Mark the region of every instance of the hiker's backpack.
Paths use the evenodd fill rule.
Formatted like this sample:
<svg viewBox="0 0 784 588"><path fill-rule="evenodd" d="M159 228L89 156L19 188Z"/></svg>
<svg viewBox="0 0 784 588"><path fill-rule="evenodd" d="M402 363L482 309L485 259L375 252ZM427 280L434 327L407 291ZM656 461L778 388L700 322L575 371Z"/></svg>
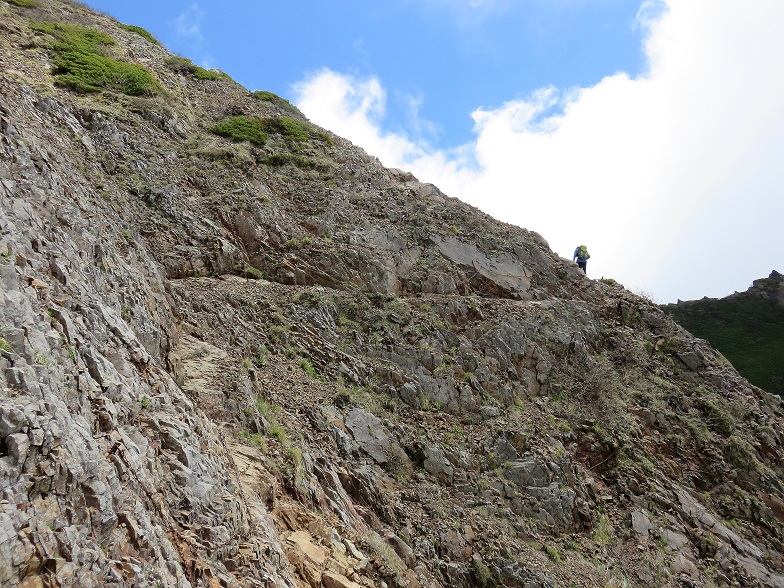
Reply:
<svg viewBox="0 0 784 588"><path fill-rule="evenodd" d="M577 253L578 259L585 260L589 259L590 257L586 246L584 245L579 245Z"/></svg>

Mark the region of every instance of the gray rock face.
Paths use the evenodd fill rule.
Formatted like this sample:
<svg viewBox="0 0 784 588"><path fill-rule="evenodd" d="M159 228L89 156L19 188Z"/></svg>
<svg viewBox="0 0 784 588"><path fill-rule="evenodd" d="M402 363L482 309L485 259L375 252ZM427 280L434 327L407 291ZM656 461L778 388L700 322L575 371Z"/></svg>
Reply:
<svg viewBox="0 0 784 588"><path fill-rule="evenodd" d="M122 253L108 235L120 230L104 219L85 192L85 185L59 157L58 145L11 121L34 112L32 95L20 93L16 109L1 107L6 124L0 144L0 160L6 189L0 191L0 223L6 255L1 258L0 327L4 343L0 363L0 445L0 485L3 489L0 511L0 582L5 586L26 585L43 570L63 585L104 586L107 582L131 585L186 586L206 576L231 578L227 565L257 567L249 573L257 579L268 578L279 586L293 584L274 530L260 531L270 523L255 516L237 493L229 456L220 450L204 453L204 442L210 439L220 448L219 431L195 411L193 403L160 364L161 332L172 332L172 315L164 296L163 270L140 248ZM36 115L65 121L71 130L84 131L62 106L51 98ZM198 537L187 529L211 529ZM251 528L258 533L247 543ZM203 561L197 571L194 556Z"/></svg>
<svg viewBox="0 0 784 588"><path fill-rule="evenodd" d="M384 464L397 457L405 454L395 439L386 429L376 416L360 408L354 408L346 418L346 426L351 432L358 445L379 464Z"/></svg>
<svg viewBox="0 0 784 588"><path fill-rule="evenodd" d="M553 462L545 463L534 457L526 457L513 461L504 471L505 477L514 483L526 497L523 503L522 510L530 513L545 523L560 529L569 529L577 523L576 492L570 487L568 478L562 467Z"/></svg>
<svg viewBox="0 0 784 588"><path fill-rule="evenodd" d="M504 255L496 257L487 257L482 251L472 244L463 242L456 238L436 239L437 250L448 259L459 266L469 268L493 284L499 292L517 298L526 299L530 297L529 291L531 284L531 272L523 267L522 260L512 255ZM446 294L455 293L455 290L442 292Z"/></svg>
<svg viewBox="0 0 784 588"><path fill-rule="evenodd" d="M454 469L446 457L442 449L435 446L427 446L424 451L424 458L423 465L424 469L434 476L440 481L451 485L454 473Z"/></svg>
<svg viewBox="0 0 784 588"><path fill-rule="evenodd" d="M647 514L643 510L632 512L631 517L632 528L636 536L641 539L647 539L649 536L649 532L654 528Z"/></svg>

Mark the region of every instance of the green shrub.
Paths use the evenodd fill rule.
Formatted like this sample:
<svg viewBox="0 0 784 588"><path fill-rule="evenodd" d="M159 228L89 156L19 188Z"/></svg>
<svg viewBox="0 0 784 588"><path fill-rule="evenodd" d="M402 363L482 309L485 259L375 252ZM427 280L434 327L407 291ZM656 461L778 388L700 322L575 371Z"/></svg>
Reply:
<svg viewBox="0 0 784 588"><path fill-rule="evenodd" d="M271 92L267 91L255 91L251 93L257 100L269 102L275 104L283 103L290 104L289 102L275 94Z"/></svg>
<svg viewBox="0 0 784 588"><path fill-rule="evenodd" d="M272 404L260 397L256 397L254 402L257 409L259 413L267 419L271 419L281 411L281 406Z"/></svg>
<svg viewBox="0 0 784 588"><path fill-rule="evenodd" d="M709 427L724 436L729 436L736 429L736 423L732 413L732 407L728 402L714 395L704 394L697 399L696 404L706 421Z"/></svg>
<svg viewBox="0 0 784 588"><path fill-rule="evenodd" d="M594 527L593 540L601 545L607 545L615 535L612 525L609 518L606 514L601 514L598 519Z"/></svg>
<svg viewBox="0 0 784 588"><path fill-rule="evenodd" d="M481 588L493 588L499 585L491 571L480 559L477 558L472 560L473 573L476 585Z"/></svg>
<svg viewBox="0 0 784 588"><path fill-rule="evenodd" d="M38 7L40 4L32 0L4 0L9 4L19 7Z"/></svg>
<svg viewBox="0 0 784 588"><path fill-rule="evenodd" d="M216 134L233 140L238 142L243 141L247 141L260 146L265 144L268 137L261 119L242 116L233 116L207 129Z"/></svg>
<svg viewBox="0 0 784 588"><path fill-rule="evenodd" d="M231 117L220 122L209 129L213 133L238 141L248 141L260 145L266 143L269 134L281 136L286 140L298 143L305 142L313 138L330 139L325 133L318 131L308 123L285 116L263 118L255 117L248 117L239 115ZM315 165L304 158L290 154L269 156L265 161L270 165L284 165L289 162L300 166L311 167Z"/></svg>
<svg viewBox="0 0 784 588"><path fill-rule="evenodd" d="M51 47L54 57L52 61L56 84L79 92L95 92L103 90L115 91L134 96L155 94L161 89L154 77L144 68L136 64L116 60L103 52L105 47L115 43L112 38L98 31L63 23L42 22L30 24L32 29L52 36L57 40Z"/></svg>
<svg viewBox="0 0 784 588"><path fill-rule="evenodd" d="M171 69L179 73L192 75L198 79L205 80L214 80L223 79L228 77L225 73L216 71L208 70L195 64L190 60L186 58L178 56L172 56L164 60L164 63Z"/></svg>
<svg viewBox="0 0 784 588"><path fill-rule="evenodd" d="M269 349L266 346L262 345L258 348L256 355L253 359L253 363L258 367L265 365L269 357L270 353Z"/></svg>
<svg viewBox="0 0 784 588"><path fill-rule="evenodd" d="M671 336L657 343L656 348L657 350L666 355L673 355L679 352L683 346L683 341L679 337L675 336Z"/></svg>
<svg viewBox="0 0 784 588"><path fill-rule="evenodd" d="M733 435L728 438L723 451L725 459L731 464L736 467L750 471L757 471L761 468L754 449L748 441L736 435Z"/></svg>
<svg viewBox="0 0 784 588"><path fill-rule="evenodd" d="M324 141L331 145L332 142L329 136L324 132L317 129L310 123L286 116L263 118L264 129L271 134L276 134L281 136L288 140L295 142L305 142L311 139L316 139Z"/></svg>
<svg viewBox="0 0 784 588"><path fill-rule="evenodd" d="M301 117L303 116L301 112L287 100L269 91L256 91L251 93L257 100L270 103L293 115Z"/></svg>
<svg viewBox="0 0 784 588"><path fill-rule="evenodd" d="M257 268L247 264L244 267L243 272L245 275L247 277L255 279L264 279L265 276L263 272Z"/></svg>
<svg viewBox="0 0 784 588"><path fill-rule="evenodd" d="M300 367L309 375L313 378L318 380L322 379L320 375L316 369L308 358L301 358L299 362Z"/></svg>
<svg viewBox="0 0 784 588"><path fill-rule="evenodd" d="M556 548L551 546L545 545L544 549L550 559L557 564L562 563L563 557L560 551Z"/></svg>
<svg viewBox="0 0 784 588"><path fill-rule="evenodd" d="M304 142L308 140L316 134L313 128L307 123L285 116L264 119L264 124L266 129L269 133L281 135L289 140L297 142Z"/></svg>
<svg viewBox="0 0 784 588"><path fill-rule="evenodd" d="M287 345L289 338L289 330L287 326L283 325L271 325L268 331L268 335L271 343L276 346L283 347Z"/></svg>
<svg viewBox="0 0 784 588"><path fill-rule="evenodd" d="M267 445L266 440L262 434L256 433L252 434L244 431L239 433L239 437L248 445L254 447L260 448L262 451L266 452Z"/></svg>
<svg viewBox="0 0 784 588"><path fill-rule="evenodd" d="M199 66L195 66L195 70L193 73L196 78L202 80L214 80L223 79L228 77L225 73L218 71L208 70Z"/></svg>
<svg viewBox="0 0 784 588"><path fill-rule="evenodd" d="M160 42L149 32L145 29L141 27L134 25L129 25L120 23L119 26L124 29L128 31L133 32L144 38L154 44L160 45Z"/></svg>
<svg viewBox="0 0 784 588"><path fill-rule="evenodd" d="M333 404L339 408L344 408L352 404L352 397L349 391L345 388L341 387L338 391L333 398Z"/></svg>

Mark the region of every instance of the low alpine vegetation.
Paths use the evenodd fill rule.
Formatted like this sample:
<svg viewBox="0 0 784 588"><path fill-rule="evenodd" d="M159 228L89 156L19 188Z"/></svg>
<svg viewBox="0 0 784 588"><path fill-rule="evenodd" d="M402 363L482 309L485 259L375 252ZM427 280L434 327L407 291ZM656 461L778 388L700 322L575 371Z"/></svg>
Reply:
<svg viewBox="0 0 784 588"><path fill-rule="evenodd" d="M20 7L37 7L40 5L33 0L4 0L9 4Z"/></svg>
<svg viewBox="0 0 784 588"><path fill-rule="evenodd" d="M106 54L106 47L114 45L114 40L102 32L65 23L40 22L31 24L33 30L52 36L57 40L50 46L54 57L52 61L56 85L85 93L107 90L135 96L156 94L161 89L156 79L145 69L139 65L117 60Z"/></svg>
<svg viewBox="0 0 784 588"><path fill-rule="evenodd" d="M269 135L277 135L293 143L303 143L313 139L319 139L332 143L327 134L318 130L308 123L286 116L262 118L258 117L248 117L239 115L230 117L209 128L211 132L236 141L248 141L257 145L265 145ZM277 159L266 162L271 165L283 165L290 162L299 165L304 162L291 161L283 159Z"/></svg>
<svg viewBox="0 0 784 588"><path fill-rule="evenodd" d="M270 118L263 119L263 124L268 133L281 135L287 139L296 142L304 142L317 135L314 129L307 123L285 116Z"/></svg>
<svg viewBox="0 0 784 588"><path fill-rule="evenodd" d="M119 26L124 29L128 31L133 32L144 38L154 44L160 45L160 42L150 33L145 29L141 27L134 25L121 24Z"/></svg>
<svg viewBox="0 0 784 588"><path fill-rule="evenodd" d="M170 69L182 74L189 74L201 80L217 80L229 77L225 73L216 71L208 70L195 64L190 60L186 58L178 56L173 56L166 59L164 62Z"/></svg>
<svg viewBox="0 0 784 588"><path fill-rule="evenodd" d="M260 146L264 145L267 141L268 137L261 119L242 116L233 116L209 128L212 133L231 139L237 142L247 141L253 144Z"/></svg>
<svg viewBox="0 0 784 588"><path fill-rule="evenodd" d="M267 102L294 116L303 117L302 112L287 100L269 91L256 91L252 93L253 97L262 102Z"/></svg>

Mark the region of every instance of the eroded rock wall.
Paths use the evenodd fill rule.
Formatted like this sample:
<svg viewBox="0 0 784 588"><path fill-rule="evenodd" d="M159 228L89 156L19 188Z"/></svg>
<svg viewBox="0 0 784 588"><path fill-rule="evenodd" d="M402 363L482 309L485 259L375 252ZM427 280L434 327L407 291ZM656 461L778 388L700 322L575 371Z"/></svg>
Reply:
<svg viewBox="0 0 784 588"><path fill-rule="evenodd" d="M58 583L64 586L146 585L184 586L205 578L236 584L236 575L245 575L258 585L294 586L273 523L260 511L250 508L255 498L239 491L239 479L219 425L206 419L166 370L166 359L174 337L163 268L125 232L121 213L107 207L82 175L79 162L64 155L73 149L73 137L58 135L61 127L51 124L52 104L42 110L40 99L27 88L9 88L6 79L0 110L3 125L0 140L0 229L3 241L0 250L0 386L0 469L2 497L0 504L0 581L6 586ZM57 116L69 121L67 110L60 108Z"/></svg>

